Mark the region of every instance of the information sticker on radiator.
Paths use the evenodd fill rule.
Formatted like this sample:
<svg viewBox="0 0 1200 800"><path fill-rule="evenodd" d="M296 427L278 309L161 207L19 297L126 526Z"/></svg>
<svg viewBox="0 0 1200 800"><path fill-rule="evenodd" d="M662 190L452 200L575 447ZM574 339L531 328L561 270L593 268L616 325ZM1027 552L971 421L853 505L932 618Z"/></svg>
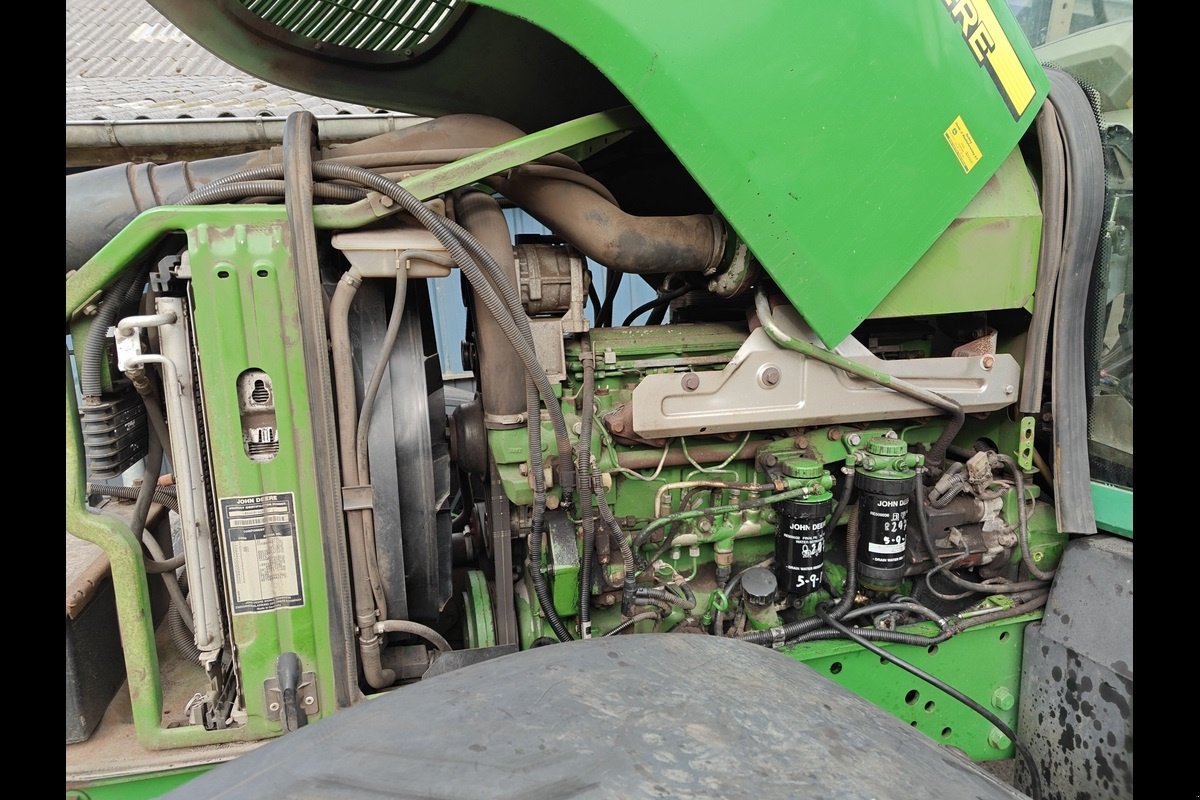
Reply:
<svg viewBox="0 0 1200 800"><path fill-rule="evenodd" d="M293 493L289 492L243 497L222 498L219 502L225 538L228 578L231 583L233 613L257 613L288 607L300 606L304 604Z"/></svg>
<svg viewBox="0 0 1200 800"><path fill-rule="evenodd" d="M970 171L981 159L983 155L960 114L951 124L944 133L945 138L966 173Z"/></svg>

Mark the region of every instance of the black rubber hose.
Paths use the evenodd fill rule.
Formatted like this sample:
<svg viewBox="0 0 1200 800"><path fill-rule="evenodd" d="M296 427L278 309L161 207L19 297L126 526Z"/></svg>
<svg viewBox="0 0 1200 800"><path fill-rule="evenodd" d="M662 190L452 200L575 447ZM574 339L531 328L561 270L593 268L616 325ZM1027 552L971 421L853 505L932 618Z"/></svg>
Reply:
<svg viewBox="0 0 1200 800"><path fill-rule="evenodd" d="M354 181L390 197L436 237L448 251L506 334L535 384L554 425L559 462L557 471L568 502L575 483L570 444L563 415L548 379L534 352L527 318L524 313L516 289L481 243L462 227L430 210L414 195L395 182L367 170L323 161L313 165L314 174L321 177ZM508 310L479 267L482 262L508 300ZM530 419L530 425L536 424L536 419Z"/></svg>
<svg viewBox="0 0 1200 800"><path fill-rule="evenodd" d="M610 269L606 269L606 290L600 318L597 322L596 327L612 327L613 310L618 291L625 273Z"/></svg>
<svg viewBox="0 0 1200 800"><path fill-rule="evenodd" d="M312 157L315 141L316 119L310 112L300 111L287 116L283 134L285 201L292 256L299 286L319 278L320 270L316 232L313 223L313 193L314 179ZM346 597L347 606L352 604L358 629L358 645L363 676L372 688L383 689L395 682L395 671L381 665L382 638L372 628L378 617L368 569L350 570L350 576L355 585L352 597ZM348 530L352 558L360 565L367 563L366 544L360 530L357 536ZM351 463L348 468L355 471L358 465Z"/></svg>
<svg viewBox="0 0 1200 800"><path fill-rule="evenodd" d="M693 290L691 286L685 285L674 290L661 294L653 300L649 301L634 309L625 319L622 323L622 327L630 326L641 314L649 310L663 305Z"/></svg>
<svg viewBox="0 0 1200 800"><path fill-rule="evenodd" d="M745 570L743 570L735 575L726 585L722 591L731 603L733 594L742 580ZM724 610L719 609L714 613L713 630L714 635L723 636Z"/></svg>
<svg viewBox="0 0 1200 800"><path fill-rule="evenodd" d="M638 588L636 591L636 598L641 599L657 600L668 603L689 611L695 609L696 605L694 595L690 598L681 597L671 592L663 590L651 588Z"/></svg>
<svg viewBox="0 0 1200 800"><path fill-rule="evenodd" d="M118 486L105 484L88 483L86 493L125 499L138 499L141 487ZM153 489L152 496L152 501L164 506L175 513L179 513L177 496L171 487L158 486ZM144 481L143 486L147 485Z"/></svg>
<svg viewBox="0 0 1200 800"><path fill-rule="evenodd" d="M608 503L599 471L592 471L592 486L596 496L601 519L617 541L622 558L625 572L622 597L622 614L627 617L632 613L634 595L636 587L633 551L628 538L616 520Z"/></svg>
<svg viewBox="0 0 1200 800"><path fill-rule="evenodd" d="M924 636L917 634L895 631L881 630L873 628L858 628L855 632L870 640L924 647L939 644L953 637L954 633L949 631L944 631L932 636ZM807 633L788 643L799 644L808 642L844 639L848 638L838 630L832 628L824 627ZM818 616L817 621L822 622Z"/></svg>
<svg viewBox="0 0 1200 800"><path fill-rule="evenodd" d="M859 523L857 509L853 509L847 525L846 544L847 575L845 589L838 603L831 613L837 618L844 616L852 607L857 589L857 547L859 535ZM821 626L821 621L817 618L813 617L784 625L778 628L750 632L738 637L755 644L771 645L777 641L787 642ZM837 506L827 525L826 532L826 540L849 503L853 489L855 472L851 471L847 474Z"/></svg>
<svg viewBox="0 0 1200 800"><path fill-rule="evenodd" d="M141 486L137 490L134 506L131 517L131 529L136 535L145 528L151 506L159 492L157 483L161 474L164 451L166 444L152 428L148 433L148 445ZM178 513L177 501L174 508L159 500L161 504Z"/></svg>
<svg viewBox="0 0 1200 800"><path fill-rule="evenodd" d="M635 597L634 602L635 606L647 606L657 608L661 613L663 620L672 613L672 604L668 601L647 597Z"/></svg>
<svg viewBox="0 0 1200 800"><path fill-rule="evenodd" d="M608 636L617 635L638 622L653 619L656 623L661 622L661 618L657 612L647 611L634 614L603 635Z"/></svg>
<svg viewBox="0 0 1200 800"><path fill-rule="evenodd" d="M1020 740L1015 731L995 714L965 694L930 674L918 668L896 655L874 644L867 638L852 630L819 608L817 613L828 625L866 649L887 660L958 700L973 710L1005 734L1012 742L1025 761L1031 775L1031 797L1035 800L1041 800L1040 778L1037 773L1037 765L1027 746Z"/></svg>
<svg viewBox="0 0 1200 800"><path fill-rule="evenodd" d="M177 605L172 601L167 614L167 624L170 637L180 656L189 663L200 664L201 651L195 642L192 632L188 629L181 616Z"/></svg>
<svg viewBox="0 0 1200 800"><path fill-rule="evenodd" d="M936 476L941 474L946 457L947 449L963 427L965 420L965 413L960 405L948 398L944 398L955 405L954 410L950 411L950 419L941 434L931 447L925 457L925 464L930 473Z"/></svg>
<svg viewBox="0 0 1200 800"><path fill-rule="evenodd" d="M589 279L588 294L589 300L592 306L594 323L593 327L599 327L599 321L603 306L594 282Z"/></svg>
<svg viewBox="0 0 1200 800"><path fill-rule="evenodd" d="M115 323L117 315L125 303L127 293L138 278L137 269L131 269L121 276L106 295L93 320L84 344L83 356L79 363L80 388L86 406L89 398L98 398L103 394L102 367L108 329Z"/></svg>
<svg viewBox="0 0 1200 800"><path fill-rule="evenodd" d="M938 624L939 628L945 629L947 623L945 618L940 614L924 605L913 602L889 602L885 603L876 603L851 610L840 619L845 623L860 617L893 611L898 611L914 613Z"/></svg>
<svg viewBox="0 0 1200 800"><path fill-rule="evenodd" d="M545 481L541 455L541 429L539 415L538 391L531 377L527 376L526 381L528 406L531 410L531 418L528 425L531 471L534 481L534 502L531 529L528 542L529 571L539 605L554 634L560 642L571 641L572 637L556 611L545 577L542 573L542 556L544 521L546 501Z"/></svg>
<svg viewBox="0 0 1200 800"><path fill-rule="evenodd" d="M583 533L579 596L579 618L581 637L590 639L591 613L592 569L595 558L595 521L593 516L592 489L591 441L595 382L594 375L594 357L588 337L585 333L580 339L580 361L583 372L579 414L581 418L577 452L578 503Z"/></svg>
<svg viewBox="0 0 1200 800"><path fill-rule="evenodd" d="M1039 568L1032 557L1029 541L1028 516L1024 485L1024 476L1013 459L1005 454L996 454L996 459L1005 466L1013 477L1017 497L1019 526L1019 541L1024 565L1030 574L1038 580L1047 581L1054 577L1054 571L1046 571Z"/></svg>
<svg viewBox="0 0 1200 800"><path fill-rule="evenodd" d="M942 632L934 636L928 637L917 634L895 631L883 631L872 628L858 628L854 630L868 639L919 646L927 646L940 643L970 628L996 621L1023 615L1044 606L1049 593L1043 593L1032 599L1016 605L1012 608L959 621L946 627ZM796 644L812 641L843 639L848 638L839 630L827 627L807 633L795 640Z"/></svg>

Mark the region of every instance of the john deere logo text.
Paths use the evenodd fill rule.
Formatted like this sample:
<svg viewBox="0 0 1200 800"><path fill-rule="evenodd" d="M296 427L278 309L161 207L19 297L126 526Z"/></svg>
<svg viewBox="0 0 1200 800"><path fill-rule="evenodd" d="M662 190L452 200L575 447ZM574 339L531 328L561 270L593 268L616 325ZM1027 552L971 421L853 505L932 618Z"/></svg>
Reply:
<svg viewBox="0 0 1200 800"><path fill-rule="evenodd" d="M979 65L987 70L1014 119L1018 120L1029 105L1035 94L1034 86L1016 54L1006 34L993 12L987 0L942 0L953 20L960 25L962 38Z"/></svg>

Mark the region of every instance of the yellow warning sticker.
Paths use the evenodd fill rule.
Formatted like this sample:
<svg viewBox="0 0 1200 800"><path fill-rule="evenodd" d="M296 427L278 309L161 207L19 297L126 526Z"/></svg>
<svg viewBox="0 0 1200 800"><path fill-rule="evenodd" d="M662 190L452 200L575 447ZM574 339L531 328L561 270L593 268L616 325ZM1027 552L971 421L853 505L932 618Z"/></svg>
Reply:
<svg viewBox="0 0 1200 800"><path fill-rule="evenodd" d="M960 114L944 132L944 136L965 172L969 173L974 166L982 159L982 153Z"/></svg>
<svg viewBox="0 0 1200 800"><path fill-rule="evenodd" d="M1005 104L1015 120L1019 120L1035 95L1035 87L987 0L943 0L945 6L953 20L960 26L962 38L978 64L986 70L997 87Z"/></svg>

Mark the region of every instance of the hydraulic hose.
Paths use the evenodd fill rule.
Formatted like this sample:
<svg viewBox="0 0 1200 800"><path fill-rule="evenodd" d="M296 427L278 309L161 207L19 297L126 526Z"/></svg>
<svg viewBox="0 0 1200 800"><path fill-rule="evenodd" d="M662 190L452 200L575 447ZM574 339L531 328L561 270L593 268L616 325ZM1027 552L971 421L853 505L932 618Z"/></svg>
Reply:
<svg viewBox="0 0 1200 800"><path fill-rule="evenodd" d="M640 588L636 590L636 597L639 599L657 600L671 604L688 611L696 609L696 602L694 596L690 598L685 598L668 591L652 588Z"/></svg>
<svg viewBox="0 0 1200 800"><path fill-rule="evenodd" d="M312 276L319 274L316 235L313 225L313 184L312 159L315 119L310 112L297 112L287 118L283 135L285 198L292 254L298 274ZM347 522L348 540L354 569L350 570L354 585L353 600L359 639L360 660L364 676L371 688L385 688L395 682L395 671L383 667L381 661L381 638L372 628L377 619L373 587L367 570L368 558L361 521L353 531ZM352 484L357 476L356 460L348 450L353 448L354 422L353 383L344 381L347 376L342 375L342 381L350 390L349 418L344 422L340 419L345 411L339 396L339 426L348 434L349 448L342 446L342 463L343 481ZM334 327L336 316L330 308L330 329Z"/></svg>
<svg viewBox="0 0 1200 800"><path fill-rule="evenodd" d="M592 489L591 440L595 383L594 368L594 357L588 336L584 334L580 339L580 358L583 374L580 402L580 430L577 452L578 504L583 534L579 597L579 620L581 637L585 639L591 638L591 611L592 569L595 558L595 521L593 516Z"/></svg>
<svg viewBox="0 0 1200 800"><path fill-rule="evenodd" d="M642 314L651 309L659 307L692 291L693 287L685 285L676 289L661 294L654 299L639 306L629 313L622 323L622 327L628 327Z"/></svg>
<svg viewBox="0 0 1200 800"><path fill-rule="evenodd" d="M774 342L785 349L790 349L834 367L898 392L947 413L952 418L926 456L925 463L931 472L939 473L944 462L947 448L960 430L965 420L965 415L960 403L937 393L921 388L887 373L878 371L806 341L792 336L781 329L774 319L765 287L759 286L755 294L755 305L757 316L763 328Z"/></svg>
<svg viewBox="0 0 1200 800"><path fill-rule="evenodd" d="M169 634L177 651L182 658L189 663L198 664L200 661L201 651L195 643L193 634L184 622L180 612L179 606L172 602L168 610L166 620Z"/></svg>
<svg viewBox="0 0 1200 800"><path fill-rule="evenodd" d="M531 529L528 542L531 579L539 605L559 642L571 641L572 637L557 613L542 569L542 557L546 495L544 473L541 457L541 438L540 419L534 417L528 424L530 448L531 471L534 481L534 502ZM526 377L527 391L532 408L538 408L538 393L531 378Z"/></svg>
<svg viewBox="0 0 1200 800"><path fill-rule="evenodd" d="M179 614L189 630L194 632L194 624L188 603L179 584L177 577L173 571L160 573L172 603L178 607ZM164 563L167 559L164 552L153 535L148 530L142 529L141 541L154 559Z"/></svg>
<svg viewBox="0 0 1200 800"><path fill-rule="evenodd" d="M82 358L79 363L80 388L83 396L85 409L91 399L94 403L103 393L101 370L108 330L113 324L119 311L126 301L126 297L139 276L137 269L130 269L118 279L106 295L93 320L84 344Z"/></svg>
<svg viewBox="0 0 1200 800"><path fill-rule="evenodd" d="M620 633L639 622L653 619L657 622L661 621L658 612L646 611L634 614L603 635L606 636L612 636Z"/></svg>
<svg viewBox="0 0 1200 800"><path fill-rule="evenodd" d="M399 332L404 310L407 285L407 261L397 271L393 305L383 341L378 351L377 362L364 392L355 430L355 449L358 486L371 486L371 480L367 439L375 402ZM371 570L373 588L377 586L376 601L379 617L387 618L386 594L383 589L381 573L378 562L373 511L364 508L360 513L369 566Z"/></svg>
<svg viewBox="0 0 1200 800"><path fill-rule="evenodd" d="M1028 512L1025 495L1024 484L1024 476L1013 459L1005 454L996 454L996 459L1005 466L1013 477L1017 498L1019 525L1019 541L1024 565L1030 574L1038 580L1047 581L1052 579L1055 571L1046 571L1039 568L1033 559L1030 549L1028 523Z"/></svg>
<svg viewBox="0 0 1200 800"><path fill-rule="evenodd" d="M418 636L433 644L436 649L441 652L451 652L452 648L446 639L435 630L425 625L409 620L384 620L375 624L374 628L377 633L400 633Z"/></svg>
<svg viewBox="0 0 1200 800"><path fill-rule="evenodd" d="M604 489L599 471L593 471L592 478L592 484L597 500L601 519L606 525L618 543L624 566L624 574L622 600L622 614L628 617L632 612L633 601L636 585L634 555L627 537L620 527L611 510Z"/></svg>
<svg viewBox="0 0 1200 800"><path fill-rule="evenodd" d="M939 628L945 629L947 625L946 618L924 605L911 602L889 602L887 603L878 603L861 607L850 611L841 617L841 621L846 622L865 616L894 611L899 611L917 614L938 624Z"/></svg>
<svg viewBox="0 0 1200 800"><path fill-rule="evenodd" d="M330 303L328 321L332 359L333 385L337 410L337 437L343 486L359 486L358 457L356 450L356 428L357 406L355 398L348 312L362 280L348 271L339 280ZM368 652L372 650L378 655L378 637L373 635L372 628L377 618L377 610L383 595L382 584L372 566L361 511L346 511L346 527L351 559L351 576L354 583L354 603L356 623L360 632L360 651L365 638ZM371 670L376 680L384 681L386 670L380 665L378 671ZM394 681L394 672L392 680L374 688L384 688Z"/></svg>

